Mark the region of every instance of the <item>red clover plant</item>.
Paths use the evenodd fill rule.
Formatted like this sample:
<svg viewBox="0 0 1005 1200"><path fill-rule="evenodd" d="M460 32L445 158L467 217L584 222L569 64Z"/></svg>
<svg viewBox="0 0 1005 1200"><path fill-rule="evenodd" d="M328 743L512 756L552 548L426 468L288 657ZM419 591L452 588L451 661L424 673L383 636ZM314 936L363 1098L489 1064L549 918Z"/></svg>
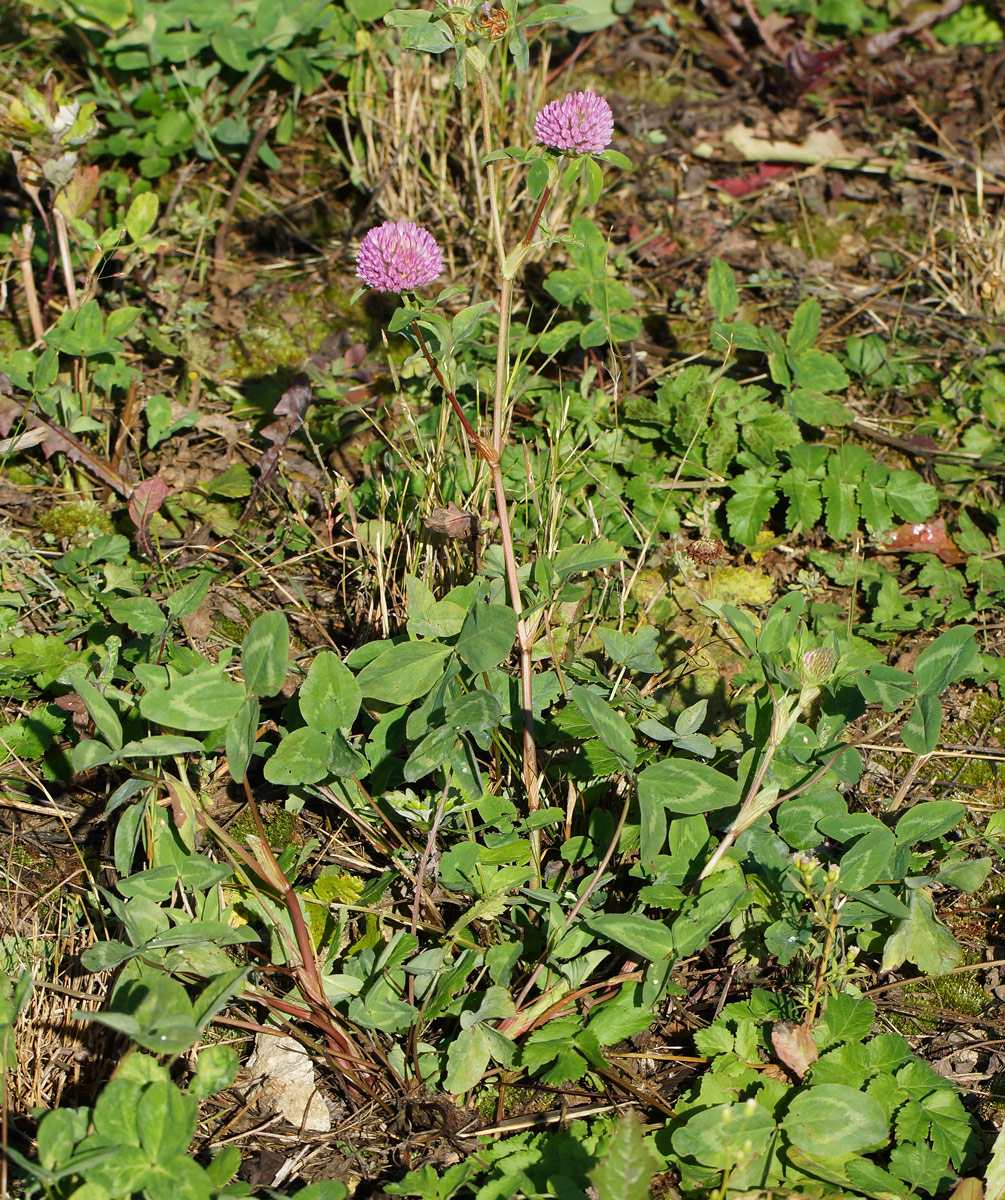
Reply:
<svg viewBox="0 0 1005 1200"><path fill-rule="evenodd" d="M517 636L520 649L523 773L528 814L539 808L539 781L532 709L532 651L534 638L524 618L504 480L500 464L508 421L510 374L509 334L513 281L530 251L547 204L559 179L568 187L585 174L590 203L597 201L603 177L594 156L600 155L616 165L630 165L625 157L607 149L613 135L613 117L608 101L591 91L573 92L542 107L533 126L541 150L495 149L491 146L491 100L487 76L488 58L468 45L460 46L477 78L482 111L483 163L486 169L493 238L497 254L500 282L497 306L499 319L491 441L481 436L471 424L441 371L420 328L419 318L436 307L416 301L410 307L408 328L476 452L490 468L502 542L510 601L518 617ZM357 255L357 276L369 287L402 295L437 279L442 271L442 254L430 231L411 222L386 222L366 233ZM528 165L527 190L536 207L523 235L512 251L505 247L499 211L498 179L493 165L505 157ZM464 29L497 41L495 30L469 24ZM539 836L532 831L533 858L539 864Z"/></svg>

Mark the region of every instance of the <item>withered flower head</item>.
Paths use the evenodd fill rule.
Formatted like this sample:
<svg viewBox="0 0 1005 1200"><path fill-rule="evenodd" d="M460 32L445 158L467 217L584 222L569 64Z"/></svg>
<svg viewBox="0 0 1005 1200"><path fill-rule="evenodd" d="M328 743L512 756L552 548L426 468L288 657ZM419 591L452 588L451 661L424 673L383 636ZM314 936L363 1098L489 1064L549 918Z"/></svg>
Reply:
<svg viewBox="0 0 1005 1200"><path fill-rule="evenodd" d="M438 533L453 539L467 539L477 532L478 520L476 514L466 511L451 502L445 507L435 508L423 522L428 532Z"/></svg>
<svg viewBox="0 0 1005 1200"><path fill-rule="evenodd" d="M480 24L481 32L493 40L503 37L509 29L510 19L508 14L503 9L495 8L487 1L483 3Z"/></svg>
<svg viewBox="0 0 1005 1200"><path fill-rule="evenodd" d="M721 541L708 535L703 535L696 540L690 543L686 550L687 554L695 564L708 565L712 563L721 556L725 548Z"/></svg>

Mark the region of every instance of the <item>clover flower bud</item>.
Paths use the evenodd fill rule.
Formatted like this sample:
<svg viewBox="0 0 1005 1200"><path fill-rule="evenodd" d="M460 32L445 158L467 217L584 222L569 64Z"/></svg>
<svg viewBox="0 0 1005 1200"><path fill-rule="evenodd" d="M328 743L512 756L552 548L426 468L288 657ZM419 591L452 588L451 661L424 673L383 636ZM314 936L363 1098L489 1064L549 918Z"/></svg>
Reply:
<svg viewBox="0 0 1005 1200"><path fill-rule="evenodd" d="M803 653L801 668L799 672L802 684L810 686L819 685L827 681L833 672L836 660L834 651L824 646Z"/></svg>
<svg viewBox="0 0 1005 1200"><path fill-rule="evenodd" d="M793 864L806 882L810 881L817 870L821 867L821 863L816 857L801 852L793 855Z"/></svg>

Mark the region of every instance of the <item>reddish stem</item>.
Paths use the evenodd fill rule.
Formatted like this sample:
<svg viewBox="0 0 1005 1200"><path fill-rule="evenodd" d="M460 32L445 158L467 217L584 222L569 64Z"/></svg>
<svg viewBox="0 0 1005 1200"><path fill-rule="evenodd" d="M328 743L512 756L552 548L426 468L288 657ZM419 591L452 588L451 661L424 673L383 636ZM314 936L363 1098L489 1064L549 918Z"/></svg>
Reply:
<svg viewBox="0 0 1005 1200"><path fill-rule="evenodd" d="M532 238L538 226L546 204L552 193L552 188L550 184L543 191L529 227L522 240L524 246L529 246Z"/></svg>
<svg viewBox="0 0 1005 1200"><path fill-rule="evenodd" d="M463 411L454 393L448 386L438 366L433 358L417 321L413 321L412 327L424 356L434 375L451 404L466 434L478 451L481 440L475 432Z"/></svg>

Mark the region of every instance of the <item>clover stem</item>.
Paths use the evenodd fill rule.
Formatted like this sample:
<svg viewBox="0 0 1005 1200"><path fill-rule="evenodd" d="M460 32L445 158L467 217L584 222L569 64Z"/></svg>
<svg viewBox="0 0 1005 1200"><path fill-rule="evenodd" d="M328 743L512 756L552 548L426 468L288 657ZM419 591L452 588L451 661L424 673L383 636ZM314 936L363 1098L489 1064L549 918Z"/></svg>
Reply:
<svg viewBox="0 0 1005 1200"><path fill-rule="evenodd" d="M552 186L549 185L544 188L537 206L527 231L522 240L524 246L529 246L532 238L537 228L544 210L545 206L550 198L553 190Z"/></svg>
<svg viewBox="0 0 1005 1200"><path fill-rule="evenodd" d="M762 798L763 784L776 752L804 710L808 708L819 693L819 688L803 689L799 696L785 696L775 702L767 746L764 750L757 772L738 813L698 877L699 882L711 875L724 855L742 833L757 819L779 803L776 790L774 799Z"/></svg>
<svg viewBox="0 0 1005 1200"><path fill-rule="evenodd" d="M504 277L501 283L499 305L499 322L497 340L495 387L493 401L493 418L492 441L496 454L501 455L505 430L505 412L509 364L510 323L512 308L512 280Z"/></svg>
<svg viewBox="0 0 1005 1200"><path fill-rule="evenodd" d="M491 164L487 174L492 230L500 267L505 259L505 249L499 210L498 191L498 174ZM484 72L478 71L477 76L481 111L484 154L488 155L492 149L489 96Z"/></svg>
<svg viewBox="0 0 1005 1200"><path fill-rule="evenodd" d="M437 364L431 354L417 321L413 321L412 328L424 356L442 390L450 402L466 434L477 450L480 439L474 430L463 411L454 393L448 386Z"/></svg>
<svg viewBox="0 0 1005 1200"><path fill-rule="evenodd" d="M448 399L475 451L490 467L511 605L517 616L517 638L520 649L522 728L522 772L527 798L528 815L539 809L538 769L533 724L533 676L531 655L533 643L522 613L522 604L504 480L502 474L499 455L494 446L477 434L464 414L455 394L448 386L428 347L417 322L413 321L412 327L421 350L434 375ZM540 882L540 831L530 830L530 837L536 885Z"/></svg>

